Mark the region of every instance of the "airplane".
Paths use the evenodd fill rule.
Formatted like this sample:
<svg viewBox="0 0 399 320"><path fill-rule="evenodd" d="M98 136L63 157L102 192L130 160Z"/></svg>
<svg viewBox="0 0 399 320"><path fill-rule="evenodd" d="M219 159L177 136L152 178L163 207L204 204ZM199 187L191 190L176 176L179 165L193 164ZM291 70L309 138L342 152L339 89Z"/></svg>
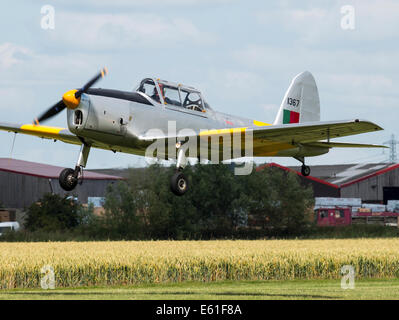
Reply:
<svg viewBox="0 0 399 320"><path fill-rule="evenodd" d="M187 134L168 136L169 122L174 121L177 133L186 128L191 129L191 137L200 141L220 136L218 148L223 145L223 139L234 134L244 135L252 132L252 157L293 157L302 163L301 173L304 177L310 175L310 168L305 163L305 158L325 154L332 148L363 148L386 147L381 145L334 142L329 140L335 138L382 130L380 126L365 120L320 121L320 104L318 90L313 75L307 71L301 73L294 77L284 96L276 117L272 124L216 111L205 100L201 92L192 87L155 78L144 78L135 90L125 91L111 89L93 88L94 84L109 72L105 67L82 87L65 92L60 100L42 114L30 124L0 123L0 130L25 134L81 146L77 162L74 169L66 168L59 174L59 182L64 191L72 191L83 177L83 170L86 166L91 147L144 156L148 147L159 139L172 140L175 144L168 144L170 150L155 156L176 159L176 171L170 181L171 191L179 197L188 191L188 180L182 171L187 163L187 149L183 148L187 140ZM41 124L64 110L66 110L68 128L46 126ZM233 154L222 160L238 158ZM209 159L209 155L206 151L204 158ZM244 156L240 153L238 157Z"/></svg>

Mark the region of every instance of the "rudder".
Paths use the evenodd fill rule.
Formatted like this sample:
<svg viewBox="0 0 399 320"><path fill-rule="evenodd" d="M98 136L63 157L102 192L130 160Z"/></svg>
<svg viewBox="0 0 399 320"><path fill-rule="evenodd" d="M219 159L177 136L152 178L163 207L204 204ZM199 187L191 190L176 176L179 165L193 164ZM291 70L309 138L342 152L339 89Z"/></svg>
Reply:
<svg viewBox="0 0 399 320"><path fill-rule="evenodd" d="M273 125L296 123L311 122L320 121L320 104L318 91L314 77L310 72L306 71L299 74L294 78L285 94L279 110Z"/></svg>

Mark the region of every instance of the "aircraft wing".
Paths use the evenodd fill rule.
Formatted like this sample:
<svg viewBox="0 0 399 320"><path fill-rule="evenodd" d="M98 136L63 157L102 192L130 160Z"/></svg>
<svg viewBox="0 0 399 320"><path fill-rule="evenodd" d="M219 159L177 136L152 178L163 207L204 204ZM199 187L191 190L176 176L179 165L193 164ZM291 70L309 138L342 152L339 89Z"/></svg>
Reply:
<svg viewBox="0 0 399 320"><path fill-rule="evenodd" d="M42 138L54 140L58 140L69 144L82 145L82 141L79 137L72 133L66 128L46 126L30 124L20 124L4 123L0 122L0 131L5 131L31 135ZM108 144L96 141L92 141L91 147L113 151L117 150L120 152L135 154L137 154L136 150L126 147L113 147ZM144 150L139 154L144 156Z"/></svg>
<svg viewBox="0 0 399 320"><path fill-rule="evenodd" d="M384 130L377 125L369 121L353 120L348 121L326 122L303 123L272 126L268 126L251 128L253 130L254 138L255 140L263 139L292 143L309 143L327 139L342 137L381 130Z"/></svg>
<svg viewBox="0 0 399 320"><path fill-rule="evenodd" d="M27 124L18 124L4 123L0 122L0 130L31 135L43 138L50 139L59 140L67 143L80 145L82 144L81 140L67 129L58 127L52 127L39 125Z"/></svg>
<svg viewBox="0 0 399 320"><path fill-rule="evenodd" d="M222 136L235 133L243 133L252 130L253 134L253 140L254 156L264 156L271 155L275 152L292 148L298 144L308 146L329 148L338 147L383 147L385 146L340 143L334 142L329 142L330 139L370 132L378 131L383 129L372 122L359 120L350 120L346 121L324 122L303 123L278 125L261 126L221 129L203 131L198 135L205 138L214 135Z"/></svg>

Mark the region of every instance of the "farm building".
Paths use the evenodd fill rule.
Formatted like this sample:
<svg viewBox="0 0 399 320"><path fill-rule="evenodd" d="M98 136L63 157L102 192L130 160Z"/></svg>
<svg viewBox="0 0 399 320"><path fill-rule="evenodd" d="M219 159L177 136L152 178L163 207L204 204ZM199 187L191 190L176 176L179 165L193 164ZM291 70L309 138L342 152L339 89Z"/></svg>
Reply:
<svg viewBox="0 0 399 320"><path fill-rule="evenodd" d="M389 164L385 163L371 164L366 164L333 165L311 166L311 173L312 176L330 183L339 187L339 197L346 198L361 198L363 202L368 202L385 203L389 200L399 200L399 164ZM300 167L291 167L291 169L300 170Z"/></svg>
<svg viewBox="0 0 399 320"><path fill-rule="evenodd" d="M354 179L345 183L341 184L341 197L359 197L363 199L363 201L382 201L385 203L389 200L395 200L399 199L399 165L395 164L373 172L372 171L365 175L357 177Z"/></svg>
<svg viewBox="0 0 399 320"><path fill-rule="evenodd" d="M39 199L46 193L67 194L60 186L58 180L59 174L64 168L55 166L7 158L0 158L0 203L4 206L10 208L26 208ZM87 203L89 197L104 197L108 185L116 182L124 178L116 176L92 172L84 170L84 180L82 184L77 186L75 190L68 193L78 198L78 202Z"/></svg>

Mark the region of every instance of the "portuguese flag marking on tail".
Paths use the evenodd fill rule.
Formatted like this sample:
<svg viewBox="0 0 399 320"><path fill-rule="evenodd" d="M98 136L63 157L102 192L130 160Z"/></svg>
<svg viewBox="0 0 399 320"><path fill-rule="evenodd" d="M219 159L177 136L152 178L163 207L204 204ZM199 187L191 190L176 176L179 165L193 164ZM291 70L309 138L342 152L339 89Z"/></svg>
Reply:
<svg viewBox="0 0 399 320"><path fill-rule="evenodd" d="M284 108L283 119L283 124L298 123L299 123L299 118L300 114L298 112L292 111L285 109Z"/></svg>

